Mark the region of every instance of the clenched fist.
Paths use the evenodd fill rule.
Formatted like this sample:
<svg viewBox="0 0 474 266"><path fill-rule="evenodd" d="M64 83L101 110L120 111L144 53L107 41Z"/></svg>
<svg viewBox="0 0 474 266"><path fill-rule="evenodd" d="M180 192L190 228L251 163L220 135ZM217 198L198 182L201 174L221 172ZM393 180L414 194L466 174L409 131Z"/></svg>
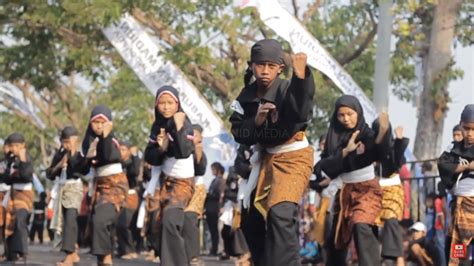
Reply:
<svg viewBox="0 0 474 266"><path fill-rule="evenodd" d="M300 52L291 56L294 73L298 78L303 79L305 78L305 71L307 63L307 55L304 53Z"/></svg>
<svg viewBox="0 0 474 266"><path fill-rule="evenodd" d="M112 121L108 121L104 123L103 128L103 136L104 138L108 137L111 132L112 132L113 127L113 123Z"/></svg>
<svg viewBox="0 0 474 266"><path fill-rule="evenodd" d="M176 130L179 131L184 126L184 122L186 117L185 113L181 112L178 112L173 115L173 118L176 126Z"/></svg>

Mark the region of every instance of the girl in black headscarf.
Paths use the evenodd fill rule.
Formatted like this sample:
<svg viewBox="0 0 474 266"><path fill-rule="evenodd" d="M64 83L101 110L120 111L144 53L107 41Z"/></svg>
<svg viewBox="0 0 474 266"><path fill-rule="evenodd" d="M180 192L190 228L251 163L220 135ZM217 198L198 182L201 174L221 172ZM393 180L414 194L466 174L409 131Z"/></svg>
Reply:
<svg viewBox="0 0 474 266"><path fill-rule="evenodd" d="M161 259L162 265L187 265L188 261L186 254L182 231L184 220L184 210L194 193L194 160L192 155L194 151L194 137L192 125L181 108L178 91L170 86L163 86L157 91L155 105L155 120L152 126L149 142L145 151L145 161L154 166L159 166L161 170L160 183L160 212L156 218L155 225L159 237L154 247Z"/></svg>
<svg viewBox="0 0 474 266"><path fill-rule="evenodd" d="M339 194L340 199L335 202L335 220L330 239L327 244L328 250L328 265L345 265L347 247L353 235L355 242L360 265L380 265L380 255L377 238L373 232L377 229L374 225L376 218L381 210L382 192L377 179L375 179L373 164L379 157L379 151L383 146L384 136L388 129L388 118L386 114L380 115L381 128L377 136L365 122L362 107L355 96L343 95L336 101L335 110L332 116L321 161L317 164L315 173L320 180L327 178L333 179L339 178L344 182Z"/></svg>
<svg viewBox="0 0 474 266"><path fill-rule="evenodd" d="M88 173L92 167L94 174L94 188L92 198L92 205L93 207L91 219L92 223L92 254L97 256L99 265L112 265L112 254L114 249L113 242L112 229L115 225L117 215L123 203L126 199L128 188L128 182L120 161L120 146L112 131L113 127L111 110L106 105L98 105L92 111L89 124L82 145L81 162L78 166L78 172L84 175Z"/></svg>

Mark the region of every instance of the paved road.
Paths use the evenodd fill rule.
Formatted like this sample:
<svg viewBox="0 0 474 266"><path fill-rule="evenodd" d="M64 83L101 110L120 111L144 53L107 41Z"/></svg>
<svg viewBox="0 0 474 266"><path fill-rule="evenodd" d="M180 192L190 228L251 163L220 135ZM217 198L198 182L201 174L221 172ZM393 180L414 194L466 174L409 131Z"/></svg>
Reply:
<svg viewBox="0 0 474 266"><path fill-rule="evenodd" d="M29 250L28 260L26 265L36 266L37 265L54 265L63 258L63 254L59 251L53 249L51 245L47 244L39 245L41 244L33 244L35 245L30 245ZM123 266L131 266L154 265L159 265L145 260L145 255L140 255L138 259L129 261L114 258L114 265ZM81 258L81 262L74 265L81 266L88 266L95 265L96 261L95 257L87 253L89 251L86 249L81 249L80 254ZM233 261L220 261L213 257L203 257L206 266L234 265ZM0 262L1 265L13 265L13 263ZM0 245L0 250L4 251L3 250L3 245Z"/></svg>

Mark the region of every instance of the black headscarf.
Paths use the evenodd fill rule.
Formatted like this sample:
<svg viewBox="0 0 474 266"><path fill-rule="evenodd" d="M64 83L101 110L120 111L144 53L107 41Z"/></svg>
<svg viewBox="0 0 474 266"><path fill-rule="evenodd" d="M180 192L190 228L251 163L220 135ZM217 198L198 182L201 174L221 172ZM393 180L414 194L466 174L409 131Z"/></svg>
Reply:
<svg viewBox="0 0 474 266"><path fill-rule="evenodd" d="M61 132L60 137L61 140L67 139L73 136L78 136L78 132L74 127L70 126L66 126Z"/></svg>
<svg viewBox="0 0 474 266"><path fill-rule="evenodd" d="M167 85L165 85L158 89L156 94L155 101L155 120L152 125L151 132L149 137L151 141L156 141L156 137L160 132L161 128L165 129L169 127L169 121L173 119L172 117L170 118L165 118L159 111L156 105L157 101L158 103L159 96L160 98L163 94L167 94L171 96L175 99L178 104L178 111L176 112L183 112L179 99L179 94L178 90L171 86Z"/></svg>
<svg viewBox="0 0 474 266"><path fill-rule="evenodd" d="M283 50L281 44L277 41L273 39L264 39L257 42L252 46L251 51L251 63L258 62L273 62L279 64L284 64L283 54Z"/></svg>
<svg viewBox="0 0 474 266"><path fill-rule="evenodd" d="M25 139L23 135L19 133L16 132L11 134L6 138L5 143L8 144L21 143L25 143Z"/></svg>
<svg viewBox="0 0 474 266"><path fill-rule="evenodd" d="M356 140L356 142L361 140L370 135L373 135L373 133L369 126L366 124L364 116L362 107L360 103L357 98L351 95L344 95L337 99L335 105L335 109L333 113L327 135L325 146L324 155L334 155L338 149L344 148L347 144L350 138L355 131L359 130L360 132ZM338 111L340 107L348 107L354 110L358 115L358 120L356 126L352 129L347 129L338 121L337 116Z"/></svg>
<svg viewBox="0 0 474 266"><path fill-rule="evenodd" d="M101 104L94 107L91 113L88 127L83 140L82 147L82 151L84 155L88 152L90 144L92 143L95 138L100 137L94 133L91 126L91 122L99 117L104 119L107 121L112 121L112 113L110 109L106 106ZM112 132L108 135L112 137L114 137L113 132Z"/></svg>
<svg viewBox="0 0 474 266"><path fill-rule="evenodd" d="M277 40L271 39L264 39L257 42L252 46L251 51L251 55L250 59L249 64L253 63L262 62L273 62L279 64L284 64L284 53L281 44ZM249 65L246 71L244 78L244 82L245 86L249 86L253 74L251 69Z"/></svg>
<svg viewBox="0 0 474 266"><path fill-rule="evenodd" d="M468 123L474 123L474 104L470 104L466 105L462 112L461 117L461 122Z"/></svg>

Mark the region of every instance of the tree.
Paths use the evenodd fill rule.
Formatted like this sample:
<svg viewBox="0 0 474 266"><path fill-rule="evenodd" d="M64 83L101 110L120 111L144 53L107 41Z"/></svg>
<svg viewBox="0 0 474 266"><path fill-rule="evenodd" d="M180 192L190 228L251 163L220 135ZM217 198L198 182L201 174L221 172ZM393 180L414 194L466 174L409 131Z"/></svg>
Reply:
<svg viewBox="0 0 474 266"><path fill-rule="evenodd" d="M225 110L220 115L225 122L230 114L229 104L239 93L243 84L242 78L247 65L250 47L256 41L264 37L276 37L259 20L255 10L233 8L231 0L195 1L139 1L97 0L93 1L10 1L0 7L0 81L16 85L25 99L31 103L48 128L41 130L28 124L28 120L4 100L0 104L7 108L0 115L0 134L4 136L16 128L26 131L37 144L40 138L47 144L51 143L60 128L67 124L72 124L84 130L91 107L98 102L109 104L114 111L117 135L122 138L129 138L138 143L144 143L152 118L153 96L146 91L102 33L102 29L128 12L160 39L165 50L163 55L178 66L212 103L222 102ZM375 50L374 38L377 25L377 2L352 1L350 5L320 0L311 3L305 8L298 7L299 1L292 1L294 14L335 57L346 69L369 96L372 92ZM397 48L392 57L392 83L396 86L398 95L409 100L412 96L410 88L415 77L413 58L426 49L422 41L431 23L430 17L437 5L428 0L398 2L394 10L397 23L394 32L397 36ZM314 117L309 129L311 139L324 132L336 98L340 93L331 81L315 71L316 91ZM464 44L471 42L472 31L466 24L456 29L454 38ZM51 148L45 147L35 152L36 160L50 153ZM465 4L463 13L469 14L473 4ZM453 78L453 72L447 71L445 76L439 80ZM458 17L470 21L470 15ZM286 52L290 52L289 46L284 44Z"/></svg>
<svg viewBox="0 0 474 266"><path fill-rule="evenodd" d="M459 0L451 0L427 1L409 1L398 6L402 14L411 14L415 16L399 16L397 35L399 39L397 45L397 54L406 60L416 57L421 58L423 75L422 82L422 90L418 105L418 120L415 143L414 154L419 159L431 159L439 156L441 145L444 122L450 101L448 87L449 81L458 78L462 75L462 71L456 69L451 50L452 45L458 42L464 45L472 44L472 13L474 5L471 1L464 3L464 12L460 14L463 1ZM408 80L412 80L414 76L412 67L408 73ZM413 96L409 91L408 97Z"/></svg>

